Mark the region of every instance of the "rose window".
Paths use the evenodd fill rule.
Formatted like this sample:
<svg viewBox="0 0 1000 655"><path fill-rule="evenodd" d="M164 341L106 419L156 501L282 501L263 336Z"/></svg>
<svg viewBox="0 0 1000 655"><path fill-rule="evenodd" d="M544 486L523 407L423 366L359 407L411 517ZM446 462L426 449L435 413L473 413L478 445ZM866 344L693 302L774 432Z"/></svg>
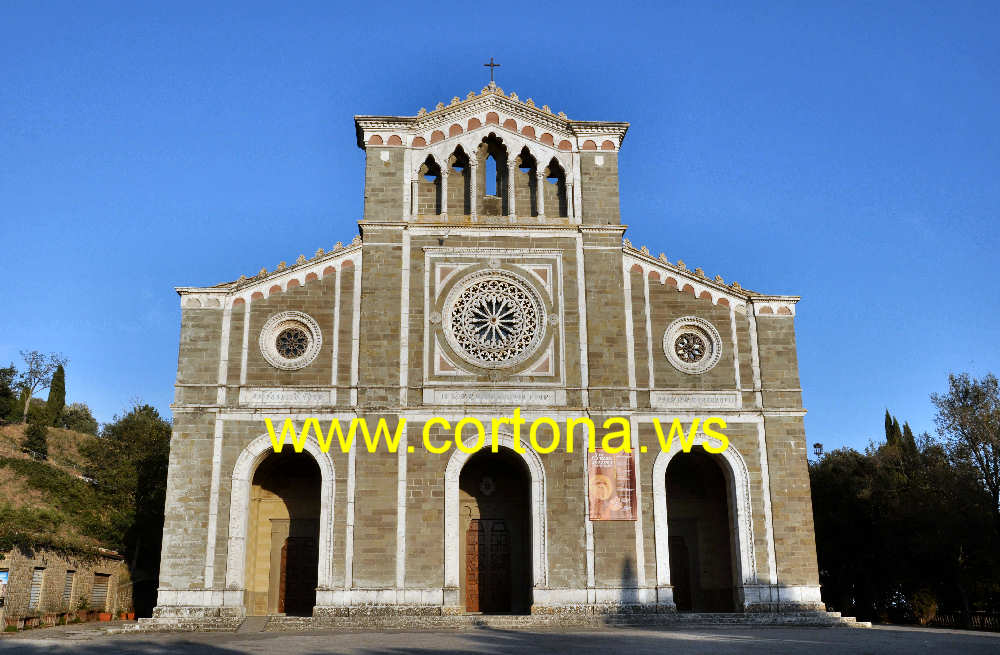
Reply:
<svg viewBox="0 0 1000 655"><path fill-rule="evenodd" d="M322 336L318 323L310 316L304 313L295 311L286 311L269 317L261 331L259 341L261 352L267 362L275 368L286 370L297 370L309 365L317 358L322 346Z"/></svg>
<svg viewBox="0 0 1000 655"><path fill-rule="evenodd" d="M276 349L280 355L286 359L296 359L304 354L309 344L309 339L305 332L299 328L287 328L278 335L276 341Z"/></svg>
<svg viewBox="0 0 1000 655"><path fill-rule="evenodd" d="M686 332L677 337L674 345L676 354L681 360L689 363L693 363L702 359L705 355L706 349L704 340L696 334L690 332Z"/></svg>
<svg viewBox="0 0 1000 655"><path fill-rule="evenodd" d="M539 297L524 280L505 271L493 270L486 274L475 275L452 291L445 303L445 329L448 340L453 349L472 363L487 368L498 368L512 366L524 360L534 352L541 340L544 330L545 313Z"/></svg>
<svg viewBox="0 0 1000 655"><path fill-rule="evenodd" d="M682 372L692 374L701 374L711 369L720 361L722 354L722 341L720 333L711 322L696 316L685 316L675 320L668 326L663 335L663 351L671 365Z"/></svg>

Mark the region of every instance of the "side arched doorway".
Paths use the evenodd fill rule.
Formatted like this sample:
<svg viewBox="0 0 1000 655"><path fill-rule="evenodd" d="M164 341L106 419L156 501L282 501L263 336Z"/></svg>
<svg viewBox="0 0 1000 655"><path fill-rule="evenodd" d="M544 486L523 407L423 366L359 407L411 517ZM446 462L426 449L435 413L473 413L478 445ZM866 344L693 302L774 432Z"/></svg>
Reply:
<svg viewBox="0 0 1000 655"><path fill-rule="evenodd" d="M467 612L498 613L526 613L530 611L532 582L531 521L531 476L522 458L505 448L500 448L496 454L485 449L470 457L461 470L459 481L459 525L460 599Z"/></svg>
<svg viewBox="0 0 1000 655"><path fill-rule="evenodd" d="M282 614L297 616L310 616L315 604L318 572L322 477L315 459L308 453L283 452L269 454L254 471L251 484L247 536L246 563L247 613L255 615Z"/></svg>
<svg viewBox="0 0 1000 655"><path fill-rule="evenodd" d="M680 453L672 458L666 470L666 493L670 579L673 586L673 598L678 611L715 612L731 612L737 608L735 572L739 565L734 560L734 553L740 552L732 526L736 524L730 501L729 483L716 457L706 453L699 447L688 453Z"/></svg>

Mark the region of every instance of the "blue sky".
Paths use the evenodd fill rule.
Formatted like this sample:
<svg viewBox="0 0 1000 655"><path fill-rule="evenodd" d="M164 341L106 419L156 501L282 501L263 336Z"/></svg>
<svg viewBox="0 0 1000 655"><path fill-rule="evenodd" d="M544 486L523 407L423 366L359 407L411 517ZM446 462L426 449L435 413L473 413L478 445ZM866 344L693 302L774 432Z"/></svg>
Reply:
<svg viewBox="0 0 1000 655"><path fill-rule="evenodd" d="M1000 372L996 219L999 205L1000 3L618 3L531 4L373 3L340 7L333 3L6 3L0 7L0 237L6 272L0 322L0 363L18 362L20 348L62 352L69 357L68 400L87 402L104 422L138 397L169 413L176 363L180 311L173 286L218 284L355 236L362 209L363 154L355 145L353 114L407 114L480 88L489 78L482 63L495 56L499 85L577 119L631 121L621 156L622 213L633 242L759 291L802 295L796 322L809 442L860 447L880 433L886 406L919 431L934 429L929 393L945 389L949 371Z"/></svg>

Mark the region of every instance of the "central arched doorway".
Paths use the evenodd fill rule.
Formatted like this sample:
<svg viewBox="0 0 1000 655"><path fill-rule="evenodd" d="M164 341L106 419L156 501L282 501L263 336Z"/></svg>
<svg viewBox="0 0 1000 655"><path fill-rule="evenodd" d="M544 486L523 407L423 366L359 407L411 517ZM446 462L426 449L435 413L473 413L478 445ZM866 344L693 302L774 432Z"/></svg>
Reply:
<svg viewBox="0 0 1000 655"><path fill-rule="evenodd" d="M317 583L322 480L319 467L311 455L306 453L283 452L269 454L255 471L252 480L247 538L247 611L252 615L284 614L294 616L310 616L315 604Z"/></svg>
<svg viewBox="0 0 1000 655"><path fill-rule="evenodd" d="M528 613L531 605L532 566L530 505L531 501L531 478L527 467L522 459L505 447L495 453L484 450L470 457L461 470L459 481L460 596L466 611L474 613Z"/></svg>
<svg viewBox="0 0 1000 655"><path fill-rule="evenodd" d="M673 586L673 597L678 611L721 612L734 611L736 606L733 553L738 551L738 545L734 549L733 516L729 501L729 484L716 458L697 448L688 453L678 453L666 468L666 491L670 580Z"/></svg>

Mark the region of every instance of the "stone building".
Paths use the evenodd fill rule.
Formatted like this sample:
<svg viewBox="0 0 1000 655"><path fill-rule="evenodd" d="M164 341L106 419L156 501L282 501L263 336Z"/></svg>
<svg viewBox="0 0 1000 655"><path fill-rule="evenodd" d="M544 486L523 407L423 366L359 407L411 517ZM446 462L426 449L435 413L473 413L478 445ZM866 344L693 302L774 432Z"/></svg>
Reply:
<svg viewBox="0 0 1000 655"><path fill-rule="evenodd" d="M364 214L355 240L217 287L179 287L182 320L157 618L201 618L275 614L324 616L460 614L470 612L546 614L699 611L774 612L821 609L794 329L797 297L756 293L629 244L619 210L618 161L628 123L572 120L492 85L415 116L356 116L357 145L366 152ZM525 420L522 440L535 418L548 417L565 433L566 420L589 417L596 425L599 446L605 420L617 416L632 431L632 455L589 454L579 425L575 450L516 452L511 424L500 425L497 451L452 447L439 455L424 446L424 428L433 419L460 420L511 417L516 409ZM264 421L292 419L299 431L310 417L323 426L358 418L384 419L391 433L404 418L398 450L322 449L311 436L301 452L274 452ZM653 422L679 419L685 430L709 416L724 418L728 447L717 453L721 442L696 425L691 453L676 440L664 450ZM452 432L439 422L427 427L433 446L443 448ZM549 444L553 433L551 422L539 429L538 441ZM476 443L476 425L466 422L462 439Z"/></svg>
<svg viewBox="0 0 1000 655"><path fill-rule="evenodd" d="M0 628L23 626L26 620L37 619L40 625L51 624L60 618L65 621L68 615L76 616L75 612L85 609L115 615L132 610L132 584L127 566L120 555L112 551L101 549L85 555L72 555L44 548L25 550L17 547L0 554Z"/></svg>

